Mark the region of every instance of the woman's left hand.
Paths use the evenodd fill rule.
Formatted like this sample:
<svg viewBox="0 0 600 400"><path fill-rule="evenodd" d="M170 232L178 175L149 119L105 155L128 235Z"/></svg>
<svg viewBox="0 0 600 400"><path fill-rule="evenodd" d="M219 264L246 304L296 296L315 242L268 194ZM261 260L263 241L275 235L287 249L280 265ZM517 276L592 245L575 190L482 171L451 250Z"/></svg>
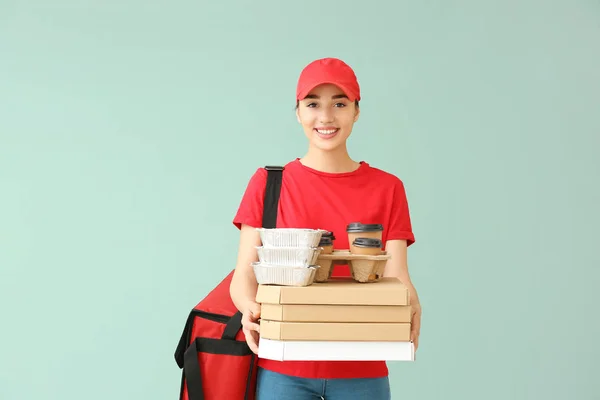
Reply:
<svg viewBox="0 0 600 400"><path fill-rule="evenodd" d="M415 353L418 347L420 331L421 323L421 315L422 311L421 306L418 302L417 304L411 304L412 309L411 324L411 340L414 346Z"/></svg>

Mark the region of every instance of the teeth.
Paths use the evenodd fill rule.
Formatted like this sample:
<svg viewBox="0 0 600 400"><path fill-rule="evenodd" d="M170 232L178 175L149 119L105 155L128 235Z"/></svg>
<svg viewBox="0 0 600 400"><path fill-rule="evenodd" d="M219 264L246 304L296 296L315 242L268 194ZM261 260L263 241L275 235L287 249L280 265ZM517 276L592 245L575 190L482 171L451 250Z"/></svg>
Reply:
<svg viewBox="0 0 600 400"><path fill-rule="evenodd" d="M332 134L336 132L338 130L336 129L332 130L317 130L318 133L325 134Z"/></svg>

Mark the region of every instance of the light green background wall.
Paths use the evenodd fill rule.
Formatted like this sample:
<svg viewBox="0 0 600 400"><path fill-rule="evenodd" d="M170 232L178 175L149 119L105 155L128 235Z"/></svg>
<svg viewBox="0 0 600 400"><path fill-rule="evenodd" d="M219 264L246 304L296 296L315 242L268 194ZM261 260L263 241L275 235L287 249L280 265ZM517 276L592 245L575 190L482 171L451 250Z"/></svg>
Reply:
<svg viewBox="0 0 600 400"><path fill-rule="evenodd" d="M0 339L0 398L8 400L176 399L181 375L172 357L188 310L235 265L238 236L231 222L248 179L259 165L282 163L304 154L306 142L293 114L295 81L303 65L318 57L341 57L355 68L363 88L362 116L349 143L352 156L397 174L406 184L417 242L409 251L410 269L424 308L421 342L416 363L391 364L393 399L598 399L600 257L598 252L600 147L600 3L593 1L430 1L398 2L236 1L0 1Z"/></svg>

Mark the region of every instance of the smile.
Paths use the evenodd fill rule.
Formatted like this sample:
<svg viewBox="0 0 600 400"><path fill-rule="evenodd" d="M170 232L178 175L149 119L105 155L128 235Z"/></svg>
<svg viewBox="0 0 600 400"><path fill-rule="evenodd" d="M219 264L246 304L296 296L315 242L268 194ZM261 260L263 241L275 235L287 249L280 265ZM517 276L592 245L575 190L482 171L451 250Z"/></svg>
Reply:
<svg viewBox="0 0 600 400"><path fill-rule="evenodd" d="M324 130L316 129L318 133L323 134L332 134L336 132L338 130L336 129L332 129Z"/></svg>
<svg viewBox="0 0 600 400"><path fill-rule="evenodd" d="M332 128L329 127L325 128L316 128L314 129L321 138L332 138L339 130L339 128Z"/></svg>

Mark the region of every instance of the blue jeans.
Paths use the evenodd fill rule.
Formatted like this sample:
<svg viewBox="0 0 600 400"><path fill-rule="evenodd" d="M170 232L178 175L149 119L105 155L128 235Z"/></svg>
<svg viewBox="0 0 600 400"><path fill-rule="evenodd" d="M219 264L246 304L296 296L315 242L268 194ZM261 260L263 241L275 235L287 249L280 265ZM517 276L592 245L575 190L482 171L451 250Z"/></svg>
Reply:
<svg viewBox="0 0 600 400"><path fill-rule="evenodd" d="M331 400L391 400L391 395L388 377L378 378L334 379L318 379L302 378L285 375L259 368L257 372L257 381L256 400L316 400L320 399Z"/></svg>

